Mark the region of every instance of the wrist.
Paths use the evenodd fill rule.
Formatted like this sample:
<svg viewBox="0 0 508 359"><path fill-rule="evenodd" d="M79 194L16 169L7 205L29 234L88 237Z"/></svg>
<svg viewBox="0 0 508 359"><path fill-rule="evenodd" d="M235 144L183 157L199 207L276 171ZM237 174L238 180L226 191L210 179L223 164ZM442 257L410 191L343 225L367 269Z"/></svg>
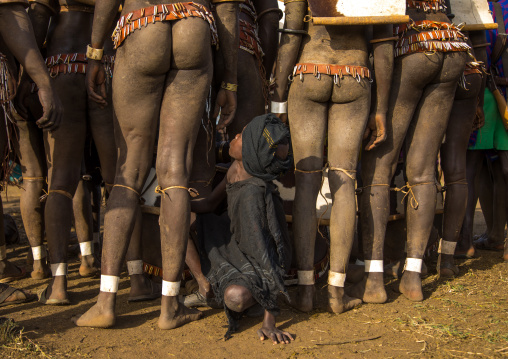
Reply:
<svg viewBox="0 0 508 359"><path fill-rule="evenodd" d="M102 48L95 48L90 45L87 45L86 57L89 59L94 60L101 61L103 56L104 49Z"/></svg>

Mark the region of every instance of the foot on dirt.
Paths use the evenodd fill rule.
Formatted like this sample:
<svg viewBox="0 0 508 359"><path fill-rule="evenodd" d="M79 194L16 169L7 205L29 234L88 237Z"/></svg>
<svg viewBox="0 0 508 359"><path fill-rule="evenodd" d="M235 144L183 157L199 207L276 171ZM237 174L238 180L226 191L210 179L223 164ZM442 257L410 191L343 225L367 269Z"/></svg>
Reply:
<svg viewBox="0 0 508 359"><path fill-rule="evenodd" d="M63 305L70 304L68 297L67 289L67 284L65 276L56 276L58 277L53 277L53 279L47 287L42 291L38 295L40 303L48 305Z"/></svg>
<svg viewBox="0 0 508 359"><path fill-rule="evenodd" d="M354 308L362 304L362 300L357 298L353 298L346 295L343 287L337 287L329 285L328 288L328 311L334 313L339 314L345 312Z"/></svg>
<svg viewBox="0 0 508 359"><path fill-rule="evenodd" d="M475 249L474 246L470 246L469 248L465 249L460 248L457 246L454 256L454 258L459 259L470 259L475 257L476 255Z"/></svg>
<svg viewBox="0 0 508 359"><path fill-rule="evenodd" d="M453 255L448 255L440 254L438 258L437 265L437 270L439 278L453 278L459 274L459 269L454 263L453 259Z"/></svg>
<svg viewBox="0 0 508 359"><path fill-rule="evenodd" d="M484 250L497 251L502 251L504 246L503 243L497 243L493 241L488 238L483 237L473 242L474 247L478 249Z"/></svg>
<svg viewBox="0 0 508 359"><path fill-rule="evenodd" d="M175 295L174 297L162 296L161 305L161 313L158 321L158 325L160 329L167 330L173 329L184 325L190 322L198 320L202 317L203 313L196 309L190 308L185 307L183 304L179 302L177 297Z"/></svg>
<svg viewBox="0 0 508 359"><path fill-rule="evenodd" d="M43 280L41 279L49 278L51 275L51 271L47 263L46 258L41 259L43 260L34 260L33 263L33 269L31 273L31 278L38 280Z"/></svg>
<svg viewBox="0 0 508 359"><path fill-rule="evenodd" d="M401 279L399 287L400 292L407 298L413 301L423 301L424 298L422 290L421 277L420 273L416 272L409 271L405 271Z"/></svg>
<svg viewBox="0 0 508 359"><path fill-rule="evenodd" d="M88 255L84 256L81 256L81 264L79 269L79 273L81 277L92 277L96 275L97 275L100 270L96 265L95 263L95 259L93 255Z"/></svg>
<svg viewBox="0 0 508 359"><path fill-rule="evenodd" d="M365 273L365 265L350 264L347 269L347 273L346 278L347 282L352 283L356 283L361 282L363 278Z"/></svg>
<svg viewBox="0 0 508 359"><path fill-rule="evenodd" d="M105 328L112 327L115 323L115 316L114 309L104 305L98 302L91 308L86 312L82 315L71 318L75 325L82 327L88 327Z"/></svg>
<svg viewBox="0 0 508 359"><path fill-rule="evenodd" d="M10 305L23 303L28 302L35 300L37 296L27 291L26 291L12 287L6 284L0 284L0 307Z"/></svg>
<svg viewBox="0 0 508 359"><path fill-rule="evenodd" d="M26 276L26 272L24 269L17 266L10 262L6 259L0 261L0 283L8 283L15 280L23 278Z"/></svg>
<svg viewBox="0 0 508 359"><path fill-rule="evenodd" d="M290 296L290 300L289 305L295 309L299 311L307 313L313 310L313 302L315 293L315 289L314 285L298 285L296 295Z"/></svg>
<svg viewBox="0 0 508 359"><path fill-rule="evenodd" d="M161 297L161 292L162 286L159 284L152 281L147 277L143 273L138 275L131 275L130 278L131 287L130 292L128 299L128 302L136 302L153 300Z"/></svg>
<svg viewBox="0 0 508 359"><path fill-rule="evenodd" d="M368 273L362 281L351 287L347 289L347 294L354 298L358 298L362 299L366 303L385 303L387 299L387 294L384 285L383 277L383 273Z"/></svg>

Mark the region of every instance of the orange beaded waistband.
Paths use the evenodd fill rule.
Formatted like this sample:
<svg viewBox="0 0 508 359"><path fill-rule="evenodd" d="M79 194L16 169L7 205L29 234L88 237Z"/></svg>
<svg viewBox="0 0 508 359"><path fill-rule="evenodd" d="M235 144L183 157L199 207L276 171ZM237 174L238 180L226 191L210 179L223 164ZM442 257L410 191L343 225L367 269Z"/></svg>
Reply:
<svg viewBox="0 0 508 359"><path fill-rule="evenodd" d="M460 28L455 25L449 23L424 20L422 21L412 22L394 27L394 35L400 36L395 45L395 57L397 57L413 53L422 52L449 52L466 51L470 50L470 46L466 42L467 38L460 32ZM411 30L419 32L411 35L405 35Z"/></svg>
<svg viewBox="0 0 508 359"><path fill-rule="evenodd" d="M293 72L293 77L298 75L302 76L304 74L313 74L319 79L322 74L334 77L334 82L338 85L338 80L343 78L345 76L351 76L355 78L359 83L362 78L365 78L371 80L371 71L367 67L361 66L353 66L339 65L323 64L299 63L295 65Z"/></svg>
<svg viewBox="0 0 508 359"><path fill-rule="evenodd" d="M178 20L190 17L198 17L208 22L211 30L212 38L212 45L218 45L218 37L214 19L211 13L202 5L192 2L184 2L186 3L162 4L156 5L140 9L123 16L119 20L112 36L114 43L114 48L117 49L129 34L134 31L155 22L170 21Z"/></svg>
<svg viewBox="0 0 508 359"><path fill-rule="evenodd" d="M413 8L428 13L432 11L435 12L446 12L447 7L446 6L444 0L424 1L411 0L407 0L406 2L407 8Z"/></svg>

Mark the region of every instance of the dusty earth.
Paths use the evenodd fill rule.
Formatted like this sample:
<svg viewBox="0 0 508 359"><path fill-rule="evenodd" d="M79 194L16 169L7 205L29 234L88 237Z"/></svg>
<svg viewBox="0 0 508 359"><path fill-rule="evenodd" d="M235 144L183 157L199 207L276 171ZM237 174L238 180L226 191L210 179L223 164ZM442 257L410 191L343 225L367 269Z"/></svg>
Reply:
<svg viewBox="0 0 508 359"><path fill-rule="evenodd" d="M79 277L77 257L70 260L69 287L72 305L61 307L42 306L36 302L0 308L0 316L13 318L23 329L22 336L11 342L0 342L0 358L43 357L144 358L148 357L217 358L265 358L352 357L381 358L418 356L427 358L454 357L467 358L508 356L508 263L504 263L499 252L480 251L480 258L460 261L460 277L450 281L439 281L434 273L423 280L425 299L422 303L411 302L397 292L398 283L397 279L386 279L389 299L385 305L366 304L350 312L337 316L325 312L326 287L324 283L317 284L317 309L309 314L298 313L282 303L282 311L278 319L280 327L295 335L295 341L288 345L274 345L268 341L261 342L255 334L261 323L261 318L242 318L240 332L225 342L222 338L226 331L227 321L223 311L203 308L204 316L202 320L171 331L162 331L157 328L160 300L134 304L127 303L129 285L126 272L123 276L117 301L119 318L114 329L77 328L71 321L71 317L84 312L94 303L99 290L99 278L84 279ZM17 265L26 266L25 257L28 250L19 212L18 190L9 190L7 200L4 196L5 211L14 217L22 234L22 244L8 248L8 256ZM37 292L43 289L50 280L37 281L28 278L11 283L18 287ZM479 209L474 232L481 233L486 229Z"/></svg>

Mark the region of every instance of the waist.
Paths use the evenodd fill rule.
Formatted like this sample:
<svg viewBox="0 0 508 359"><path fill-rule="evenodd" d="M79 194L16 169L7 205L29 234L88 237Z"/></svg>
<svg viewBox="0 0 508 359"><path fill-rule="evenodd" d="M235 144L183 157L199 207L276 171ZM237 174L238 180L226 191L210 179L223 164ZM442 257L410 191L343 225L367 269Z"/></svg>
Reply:
<svg viewBox="0 0 508 359"><path fill-rule="evenodd" d="M341 78L345 76L351 76L357 79L364 78L371 79L371 71L367 67L361 66L335 65L331 64L297 63L294 68L293 73L293 77L302 74L313 74L319 78L321 74L331 76L337 76Z"/></svg>

